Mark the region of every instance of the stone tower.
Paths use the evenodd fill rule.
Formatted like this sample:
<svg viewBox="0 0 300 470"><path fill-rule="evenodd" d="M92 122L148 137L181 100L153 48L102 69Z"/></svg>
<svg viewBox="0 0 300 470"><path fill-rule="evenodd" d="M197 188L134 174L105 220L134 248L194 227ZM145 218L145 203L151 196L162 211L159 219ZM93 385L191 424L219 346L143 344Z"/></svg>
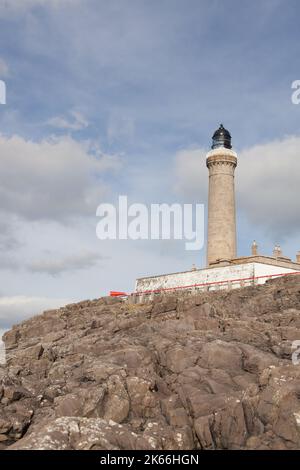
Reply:
<svg viewBox="0 0 300 470"><path fill-rule="evenodd" d="M234 172L237 165L237 154L232 150L231 141L231 135L221 124L218 130L214 133L213 138L212 150L208 152L206 162L209 172L208 224L207 245L207 265L228 261L236 257L236 224L234 178Z"/></svg>

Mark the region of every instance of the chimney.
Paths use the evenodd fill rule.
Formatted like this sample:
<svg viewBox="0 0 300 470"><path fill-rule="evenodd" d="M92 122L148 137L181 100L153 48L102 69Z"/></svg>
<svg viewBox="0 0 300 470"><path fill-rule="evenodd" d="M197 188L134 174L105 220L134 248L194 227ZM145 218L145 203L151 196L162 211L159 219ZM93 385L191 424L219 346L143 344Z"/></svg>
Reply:
<svg viewBox="0 0 300 470"><path fill-rule="evenodd" d="M276 256L281 257L283 256L281 247L278 245L277 248L278 255Z"/></svg>
<svg viewBox="0 0 300 470"><path fill-rule="evenodd" d="M282 257L282 251L280 246L279 245L275 245L273 252L273 255L275 258Z"/></svg>
<svg viewBox="0 0 300 470"><path fill-rule="evenodd" d="M298 251L296 255L296 262L299 263L300 263L300 251Z"/></svg>
<svg viewBox="0 0 300 470"><path fill-rule="evenodd" d="M252 256L257 256L258 254L258 246L255 240L254 240L251 247L251 252Z"/></svg>

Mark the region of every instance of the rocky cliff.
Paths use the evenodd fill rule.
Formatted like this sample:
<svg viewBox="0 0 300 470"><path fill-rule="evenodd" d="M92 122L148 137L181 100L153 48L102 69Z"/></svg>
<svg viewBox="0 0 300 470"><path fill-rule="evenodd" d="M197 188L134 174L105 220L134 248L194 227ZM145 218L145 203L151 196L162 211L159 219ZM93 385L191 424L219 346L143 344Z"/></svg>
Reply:
<svg viewBox="0 0 300 470"><path fill-rule="evenodd" d="M133 305L109 298L82 302L44 313L16 326L4 335L8 363L0 369L0 449L251 449L300 449L300 366L293 365L291 358L293 340L300 340L300 276L289 276L269 283L264 286L191 295L181 293L157 297L153 302L143 305Z"/></svg>

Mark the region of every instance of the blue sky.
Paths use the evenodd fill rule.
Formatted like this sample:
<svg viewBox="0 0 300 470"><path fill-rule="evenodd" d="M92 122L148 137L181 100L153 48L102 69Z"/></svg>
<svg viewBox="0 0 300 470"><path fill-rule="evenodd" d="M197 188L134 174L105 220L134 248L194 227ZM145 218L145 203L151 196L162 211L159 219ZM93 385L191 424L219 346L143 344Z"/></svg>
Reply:
<svg viewBox="0 0 300 470"><path fill-rule="evenodd" d="M97 202L114 201L119 194L127 194L133 202L206 202L207 184L205 153L209 148L212 134L221 121L231 131L234 146L239 154L239 165L236 172L237 190L239 254L248 254L252 238L257 239L263 252L271 253L274 243L281 243L286 254L293 257L300 246L299 233L300 107L291 103L291 83L300 78L299 4L297 0L282 1L192 0L0 0L0 78L7 83L7 104L0 107L0 330L33 311L66 301L103 295L111 289L133 290L136 276L188 269L193 262L202 267L205 253L186 252L181 242L100 242L95 236Z"/></svg>

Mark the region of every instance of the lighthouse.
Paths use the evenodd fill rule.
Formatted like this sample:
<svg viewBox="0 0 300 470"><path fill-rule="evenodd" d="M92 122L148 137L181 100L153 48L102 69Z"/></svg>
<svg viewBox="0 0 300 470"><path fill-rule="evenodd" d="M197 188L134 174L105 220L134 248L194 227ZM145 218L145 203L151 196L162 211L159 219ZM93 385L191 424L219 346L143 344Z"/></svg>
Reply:
<svg viewBox="0 0 300 470"><path fill-rule="evenodd" d="M212 146L206 157L206 164L209 171L208 221L207 242L207 265L210 266L222 262L229 262L237 256L236 249L236 214L235 201L234 178L235 169L237 165L237 154L232 150L230 133L222 125L213 133Z"/></svg>
<svg viewBox="0 0 300 470"><path fill-rule="evenodd" d="M181 289L187 292L205 292L213 290L241 288L265 283L266 281L275 277L291 274L300 274L300 252L297 253L295 261L283 255L280 247L277 243L271 256L261 254L256 241L252 242L250 255L237 256L237 243L235 189L234 181L238 158L236 152L232 149L230 132L221 124L213 134L211 148L206 155L206 159L199 159L199 163L205 172L205 162L208 169L209 182L208 201L208 210L206 267L198 269L194 264L191 269L179 272L143 277L136 280L135 292L132 297L134 302L144 302L147 298L151 299L159 293L169 293Z"/></svg>

